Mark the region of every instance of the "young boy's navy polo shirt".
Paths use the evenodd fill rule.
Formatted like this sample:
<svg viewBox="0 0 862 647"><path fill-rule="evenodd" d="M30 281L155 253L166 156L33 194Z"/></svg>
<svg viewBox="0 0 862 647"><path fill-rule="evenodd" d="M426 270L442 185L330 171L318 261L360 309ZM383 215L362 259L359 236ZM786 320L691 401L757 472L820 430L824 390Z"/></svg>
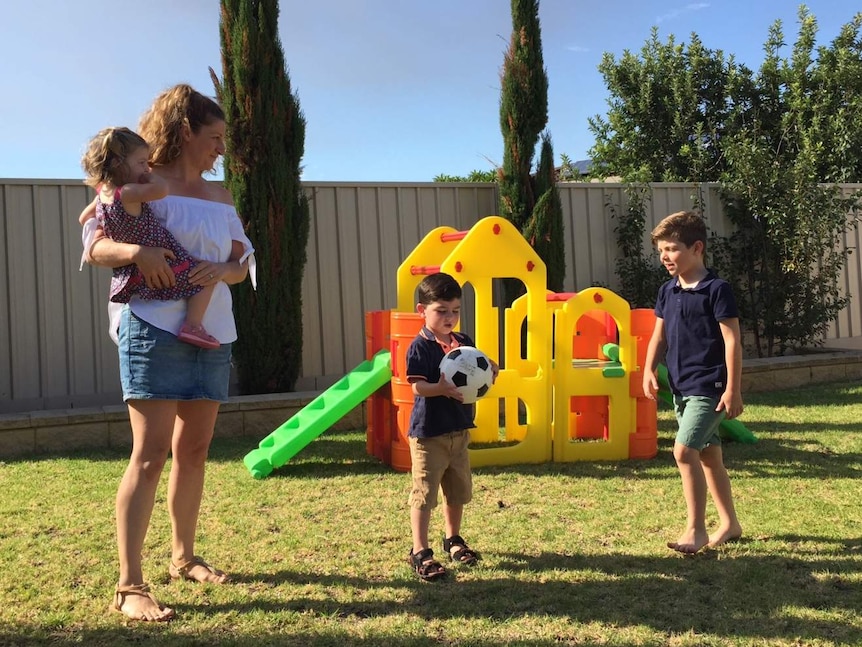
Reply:
<svg viewBox="0 0 862 647"><path fill-rule="evenodd" d="M709 270L705 278L692 288L681 288L678 278L671 279L660 288L655 309L656 316L663 319L667 349L665 362L668 369L669 381L673 393L686 396L696 395L713 397L723 393L727 383L727 371L724 342L719 325L720 321L738 317L737 305L730 285Z"/></svg>
<svg viewBox="0 0 862 647"><path fill-rule="evenodd" d="M474 409L473 404L464 404L446 396L428 397L415 396L408 436L420 438L428 438L475 427L473 423ZM430 383L437 383L440 378L439 365L446 352L431 331L424 327L407 348L406 369L407 378L423 378ZM473 342L466 334L453 332L452 335L457 343L455 346L473 346Z"/></svg>

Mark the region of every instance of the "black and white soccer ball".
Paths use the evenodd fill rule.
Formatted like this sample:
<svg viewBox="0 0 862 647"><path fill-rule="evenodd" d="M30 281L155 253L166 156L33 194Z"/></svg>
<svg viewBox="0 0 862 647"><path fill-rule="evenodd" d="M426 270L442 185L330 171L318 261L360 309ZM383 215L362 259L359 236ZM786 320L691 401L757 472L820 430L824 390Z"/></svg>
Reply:
<svg viewBox="0 0 862 647"><path fill-rule="evenodd" d="M474 347L468 346L460 346L448 352L441 361L440 366L441 374L454 384L464 396L463 402L467 404L475 402L486 394L493 383L493 373L490 359L483 352Z"/></svg>

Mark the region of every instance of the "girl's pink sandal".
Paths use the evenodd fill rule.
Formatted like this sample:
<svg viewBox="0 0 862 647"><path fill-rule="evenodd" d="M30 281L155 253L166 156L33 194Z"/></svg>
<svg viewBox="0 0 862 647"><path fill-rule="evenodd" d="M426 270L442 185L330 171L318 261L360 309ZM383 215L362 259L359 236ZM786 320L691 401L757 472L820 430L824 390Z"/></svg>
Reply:
<svg viewBox="0 0 862 647"><path fill-rule="evenodd" d="M215 338L207 333L203 326L194 327L184 323L177 336L179 340L205 349L212 349L219 348L220 342Z"/></svg>

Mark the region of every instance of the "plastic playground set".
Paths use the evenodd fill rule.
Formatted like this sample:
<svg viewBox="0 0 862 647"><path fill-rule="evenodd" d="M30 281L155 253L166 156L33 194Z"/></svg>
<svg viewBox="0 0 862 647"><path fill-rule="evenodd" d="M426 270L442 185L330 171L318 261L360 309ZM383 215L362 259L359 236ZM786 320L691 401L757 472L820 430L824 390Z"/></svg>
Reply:
<svg viewBox="0 0 862 647"><path fill-rule="evenodd" d="M476 346L493 357L499 348L501 370L493 387L476 403L475 428L471 430L470 458L472 467L529 463L640 459L650 459L657 454L657 403L643 396L642 385L646 348L656 319L652 309L631 309L625 299L605 288L589 288L576 293L556 293L546 290L546 266L512 223L500 217L489 215L464 232L443 226L430 231L401 264L397 274L397 309L365 313L366 359L261 441L258 447L245 455L244 462L254 478L262 479L284 464L346 414L366 400L366 450L397 471L409 471L411 464L407 435L414 397L405 374L407 348L422 326L422 317L415 312L415 290L425 275L444 271L473 289L472 322ZM516 278L523 283L526 292L501 313L493 303L493 280ZM755 436L737 420L722 421L721 436L742 442L755 442ZM672 403L665 367L659 366L660 399Z"/></svg>

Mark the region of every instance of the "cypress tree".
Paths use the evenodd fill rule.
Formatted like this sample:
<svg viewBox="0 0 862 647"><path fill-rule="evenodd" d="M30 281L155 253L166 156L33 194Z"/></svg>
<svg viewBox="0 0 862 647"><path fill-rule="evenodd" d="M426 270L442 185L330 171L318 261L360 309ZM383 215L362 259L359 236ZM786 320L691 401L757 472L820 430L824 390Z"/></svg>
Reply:
<svg viewBox="0 0 862 647"><path fill-rule="evenodd" d="M562 231L562 210L557 190L550 136L544 138L539 168L535 178L531 174L533 157L539 138L547 123L548 113L548 80L543 61L538 0L511 0L513 30L501 73L500 123L504 142L503 163L499 173L500 214L512 222L531 244L548 267L548 288L557 291L561 290L565 271L565 264ZM518 281L506 281L506 298L509 303L524 290Z"/></svg>
<svg viewBox="0 0 862 647"><path fill-rule="evenodd" d="M550 135L546 133L542 136L539 161L534 180L535 194L538 198L529 217L522 230L524 236L547 266L547 288L556 292L562 292L565 275L565 263L563 233L563 216L561 199L556 187L556 174L553 158L553 149Z"/></svg>
<svg viewBox="0 0 862 647"><path fill-rule="evenodd" d="M300 373L302 354L302 311L301 288L309 229L309 205L300 183L301 161L304 152L305 122L297 96L292 91L278 32L278 0L221 0L220 33L223 73L222 81L211 71L218 97L227 117L227 150L224 166L225 186L231 191L237 210L256 249L258 286L255 293L248 281L233 286L234 309L238 330L238 340L233 347L242 394L291 391Z"/></svg>

